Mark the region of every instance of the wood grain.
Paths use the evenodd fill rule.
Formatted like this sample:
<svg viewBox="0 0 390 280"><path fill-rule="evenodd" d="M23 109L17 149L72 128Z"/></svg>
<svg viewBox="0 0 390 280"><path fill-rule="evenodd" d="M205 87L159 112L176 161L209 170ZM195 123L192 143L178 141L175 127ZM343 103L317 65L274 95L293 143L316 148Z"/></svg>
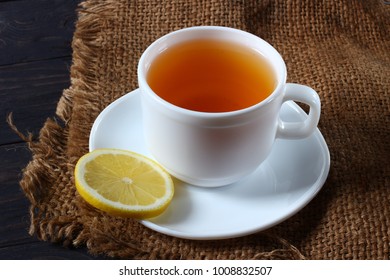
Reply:
<svg viewBox="0 0 390 280"><path fill-rule="evenodd" d="M55 117L56 105L62 93L70 84L70 69L72 53L71 43L76 19L76 11L79 0L32 1L28 0L14 1L0 1L0 213L0 259L83 259L100 258L88 254L86 248L65 248L60 245L40 241L35 237L29 235L28 231L30 223L29 216L29 202L23 193L19 185L23 169L31 159L31 154L26 144L11 130L6 122L6 116L12 112L14 123L23 134L30 132L37 136L46 119Z"/></svg>
<svg viewBox="0 0 390 280"><path fill-rule="evenodd" d="M30 132L37 136L39 131L47 117L55 116L55 111L56 105L64 89L70 86L69 70L71 62L69 58L58 58L58 59L39 61L5 66L0 66L0 134L0 144L8 144L20 141L20 139L9 127L5 120L11 112L13 116L14 123L23 134Z"/></svg>
<svg viewBox="0 0 390 280"><path fill-rule="evenodd" d="M76 15L75 10L79 1L75 0L62 1L58 0L52 1L33 1L27 0L25 1L12 1L0 3L0 51L2 54L0 57L0 65L5 65L37 60L50 59L58 57L67 56L71 55L71 42L74 29L74 23L76 19Z"/></svg>

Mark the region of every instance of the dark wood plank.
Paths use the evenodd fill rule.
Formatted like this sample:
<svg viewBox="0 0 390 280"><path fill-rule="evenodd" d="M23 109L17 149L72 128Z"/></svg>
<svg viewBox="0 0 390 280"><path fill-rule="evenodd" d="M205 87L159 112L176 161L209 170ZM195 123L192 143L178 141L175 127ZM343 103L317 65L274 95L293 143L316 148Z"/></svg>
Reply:
<svg viewBox="0 0 390 280"><path fill-rule="evenodd" d="M47 117L54 117L56 105L64 89L70 86L69 70L71 63L71 44L76 16L76 6L82 0L48 0L42 1L36 0L0 1L0 212L0 259L85 259L96 258L89 255L85 248L64 248L60 245L40 241L35 237L28 234L30 221L29 212L29 202L18 185L22 175L22 171L31 158L31 154L26 145L9 127L5 120L8 113L13 112L14 122L22 133L33 132L36 136Z"/></svg>
<svg viewBox="0 0 390 280"><path fill-rule="evenodd" d="M0 247L12 246L18 244L25 243L31 237L28 235L29 221L29 214L28 210L29 206L29 202L21 190L18 183L20 181L22 174L22 170L31 158L31 154L27 147L27 144L21 143L20 144L6 145L0 146L0 184L0 210L2 214L0 216L0 237Z"/></svg>
<svg viewBox="0 0 390 280"><path fill-rule="evenodd" d="M52 0L36 1L27 0L23 1L18 1L0 2L0 65L5 65L23 62L33 61L57 57L68 56L71 52L71 44L76 18L76 8L80 0Z"/></svg>
<svg viewBox="0 0 390 280"><path fill-rule="evenodd" d="M19 142L20 138L11 130L6 122L6 118L9 113L13 113L14 124L19 128L22 133L30 132L37 135L45 120L49 117L55 116L55 111L56 105L64 89L68 88L70 84L69 70L71 63L71 57L63 58L4 66L0 66L0 145Z"/></svg>
<svg viewBox="0 0 390 280"><path fill-rule="evenodd" d="M43 242L35 241L27 244L23 244L14 246L10 246L5 248L0 248L0 260L77 260L100 259L106 259L101 256L92 256L88 254L85 248L71 248L63 247L58 244L52 244L47 242Z"/></svg>

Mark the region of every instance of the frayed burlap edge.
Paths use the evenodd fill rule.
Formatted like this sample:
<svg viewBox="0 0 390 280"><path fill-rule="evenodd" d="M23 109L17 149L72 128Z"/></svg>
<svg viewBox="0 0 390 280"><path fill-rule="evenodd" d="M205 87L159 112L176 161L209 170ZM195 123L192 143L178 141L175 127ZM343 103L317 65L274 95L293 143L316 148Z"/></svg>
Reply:
<svg viewBox="0 0 390 280"><path fill-rule="evenodd" d="M6 119L10 126L28 145L33 157L23 171L23 177L20 183L21 188L31 204L29 210L31 224L29 230L29 235L36 235L40 240L55 242L60 242L67 246L71 244L70 237L75 237L82 227L71 217L58 213L54 216L47 213L47 206L41 202L50 194L50 187L53 185L62 185L71 174L58 168L58 162L66 162L65 149L66 130L54 119L47 119L43 127L40 132L38 142L34 141L32 133L26 136L21 133L13 123L12 114Z"/></svg>

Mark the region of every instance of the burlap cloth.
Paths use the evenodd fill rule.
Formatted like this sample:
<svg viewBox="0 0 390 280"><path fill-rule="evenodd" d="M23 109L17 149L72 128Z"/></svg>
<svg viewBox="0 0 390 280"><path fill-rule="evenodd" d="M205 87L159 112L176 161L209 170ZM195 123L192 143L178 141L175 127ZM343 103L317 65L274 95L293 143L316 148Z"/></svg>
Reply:
<svg viewBox="0 0 390 280"><path fill-rule="evenodd" d="M390 259L390 247L389 121L390 115L389 89L390 83L390 6L379 0L363 1L354 0L334 1L290 1L286 0L268 1L177 0L173 1L98 1L86 0L80 7L73 43L73 63L71 69L71 87L64 91L58 105L56 118L47 121L41 131L38 141L29 143L34 157L25 170L21 185L31 204L31 233L41 239L76 246L86 246L90 253L116 258L179 259ZM74 186L73 169L78 158L88 151L89 132L96 117L112 101L137 87L136 67L141 54L150 43L167 32L194 25L223 25L245 30L264 38L277 48L285 59L289 73L288 81L306 84L317 90L322 101L322 113L319 127L329 146L332 164L329 176L322 190L302 211L286 221L264 232L230 240L198 241L179 239L161 234L144 227L135 220L113 217L92 208L79 197Z"/></svg>

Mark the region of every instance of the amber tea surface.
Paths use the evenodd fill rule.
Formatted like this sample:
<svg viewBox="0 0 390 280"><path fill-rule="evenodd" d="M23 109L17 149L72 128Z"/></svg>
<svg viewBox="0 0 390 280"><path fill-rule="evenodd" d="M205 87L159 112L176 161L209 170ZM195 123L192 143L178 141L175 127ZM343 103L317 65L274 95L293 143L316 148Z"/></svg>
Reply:
<svg viewBox="0 0 390 280"><path fill-rule="evenodd" d="M147 82L155 93L165 100L177 106L191 110L205 112L228 112L243 109L259 103L270 95L275 88L277 82L271 66L262 55L254 50L236 44L212 40L197 40L183 43L173 46L162 52L152 63L147 75Z"/></svg>

